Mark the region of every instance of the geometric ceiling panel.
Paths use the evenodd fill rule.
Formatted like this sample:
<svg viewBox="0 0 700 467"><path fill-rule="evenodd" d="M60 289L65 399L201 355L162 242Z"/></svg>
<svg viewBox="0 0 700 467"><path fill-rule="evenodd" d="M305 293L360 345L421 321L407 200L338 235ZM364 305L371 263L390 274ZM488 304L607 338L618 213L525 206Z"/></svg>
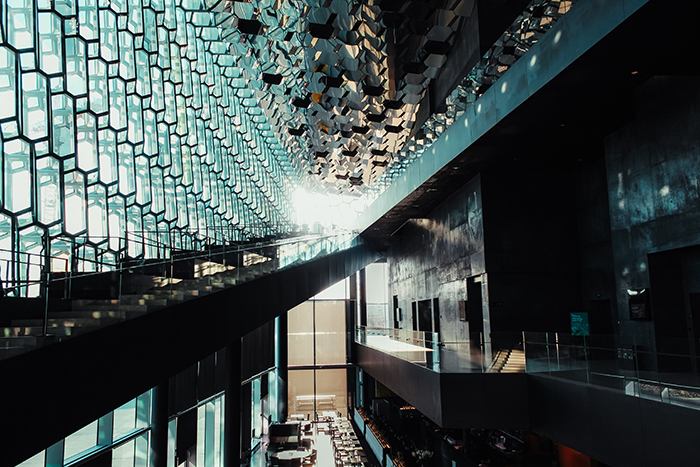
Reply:
<svg viewBox="0 0 700 467"><path fill-rule="evenodd" d="M248 2L225 0L184 0L181 7L192 12L196 38L206 36L208 49L218 56L217 63L226 69L224 75L231 78L230 84L250 93L247 104L262 109L260 125L275 136L306 187L315 191L362 194L379 179L408 141L430 82L438 76L464 17L473 14L474 0L451 1L387 0L363 3L342 0L312 1L286 0L255 0Z"/></svg>

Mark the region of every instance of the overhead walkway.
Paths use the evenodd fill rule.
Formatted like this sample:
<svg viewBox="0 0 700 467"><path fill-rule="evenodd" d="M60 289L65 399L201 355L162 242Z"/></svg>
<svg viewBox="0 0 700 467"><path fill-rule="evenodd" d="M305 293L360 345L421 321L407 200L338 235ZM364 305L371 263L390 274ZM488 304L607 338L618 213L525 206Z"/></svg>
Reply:
<svg viewBox="0 0 700 467"><path fill-rule="evenodd" d="M250 264L232 269L214 261L199 262L199 276L177 282L168 279L158 288L145 293L124 294L116 299L72 299L73 311L52 311L40 325L54 333L53 344L39 338L35 347L25 346L0 362L0 373L8 384L0 385L0 398L4 420L12 420L12 427L2 438L6 446L19 446L2 461L12 465L67 436L108 412L219 350L333 284L377 260L377 253L358 239L350 238L334 242L327 239L309 243L309 249L295 249L296 254L282 255L279 246L257 245ZM30 322L10 328L37 329L39 323ZM223 252L214 252L213 259L223 259ZM153 265L135 265L144 269Z"/></svg>
<svg viewBox="0 0 700 467"><path fill-rule="evenodd" d="M65 272L50 272L48 282L28 280L6 288L9 296L4 305L5 326L0 328L0 360L7 358L152 312L214 293L284 269L352 247L360 241L351 232L329 235L311 235L265 242L251 242L241 245L206 245L203 251L191 251L165 250L163 245L150 242L145 246L165 251L165 259L124 260L117 264L86 262L82 263L83 271L76 272L80 258L50 258L42 262ZM40 296L32 300L26 300L33 288L35 293L41 288ZM25 261L32 267L42 263L35 257ZM31 301L34 308L26 306Z"/></svg>

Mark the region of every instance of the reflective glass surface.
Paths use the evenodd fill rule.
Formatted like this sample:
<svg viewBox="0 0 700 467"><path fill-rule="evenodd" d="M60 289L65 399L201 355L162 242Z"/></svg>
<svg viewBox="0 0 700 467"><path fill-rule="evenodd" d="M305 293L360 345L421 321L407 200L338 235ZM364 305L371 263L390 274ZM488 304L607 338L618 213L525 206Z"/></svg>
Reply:
<svg viewBox="0 0 700 467"><path fill-rule="evenodd" d="M289 380L288 405L290 414L304 415L305 418L314 419L315 411L320 417L324 412L345 413L347 408L346 368L338 369L294 370L289 370Z"/></svg>
<svg viewBox="0 0 700 467"><path fill-rule="evenodd" d="M203 5L177 0L56 1L6 0L0 1L0 165L3 181L0 196L0 247L4 250L2 278L10 295L33 296L39 292L22 287L28 280L38 278L48 256L60 256L77 239L82 252L77 269L92 270L90 263L105 257L157 257L172 247L196 249L203 236L216 243L277 234L289 229L292 213L288 179L295 174L282 155L276 135L262 122L258 96L232 85L242 70L232 66L232 60L243 60L233 43L212 36L217 16ZM35 254L36 265L23 265L28 253ZM207 236L207 227L219 233Z"/></svg>
<svg viewBox="0 0 700 467"><path fill-rule="evenodd" d="M97 445L98 423L99 422L95 421L69 436L65 439L64 450L64 459L68 459L80 453Z"/></svg>

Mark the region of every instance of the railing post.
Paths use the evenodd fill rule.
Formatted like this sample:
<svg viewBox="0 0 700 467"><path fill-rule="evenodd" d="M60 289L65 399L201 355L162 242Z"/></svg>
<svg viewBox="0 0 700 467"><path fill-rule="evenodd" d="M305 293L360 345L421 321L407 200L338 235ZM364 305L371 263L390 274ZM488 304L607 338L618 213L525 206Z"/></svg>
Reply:
<svg viewBox="0 0 700 467"><path fill-rule="evenodd" d="M549 336L549 332L545 332L545 345L547 353L547 368L549 376L551 377L551 358L550 353Z"/></svg>
<svg viewBox="0 0 700 467"><path fill-rule="evenodd" d="M640 375L639 370L638 355L636 343L636 337L637 336L633 335L633 352L632 357L635 365L636 379L636 385L635 396L641 397ZM657 366L658 364L658 355L657 357ZM658 365L657 370L658 372Z"/></svg>
<svg viewBox="0 0 700 467"><path fill-rule="evenodd" d="M208 252L208 262L206 270L207 270L208 282L209 285L211 285L211 269L210 271L211 265L211 240L208 236L207 238Z"/></svg>
<svg viewBox="0 0 700 467"><path fill-rule="evenodd" d="M588 358L588 352L585 333L583 336L583 344L584 358L586 370L586 377L587 385L590 385L590 370Z"/></svg>
<svg viewBox="0 0 700 467"><path fill-rule="evenodd" d="M174 262L172 249L171 248L170 257L170 274L169 281L170 295L172 299L173 293L173 289L174 269Z"/></svg>
<svg viewBox="0 0 700 467"><path fill-rule="evenodd" d="M47 272L45 275L46 279L45 286L45 307L44 311L43 330L43 336L46 338L48 334L48 316L49 306L50 274Z"/></svg>
<svg viewBox="0 0 700 467"><path fill-rule="evenodd" d="M68 271L68 299L72 298L72 279L74 268L77 267L77 262L75 259L75 239L71 237L70 262L70 267Z"/></svg>
<svg viewBox="0 0 700 467"><path fill-rule="evenodd" d="M122 259L119 263L119 276L118 297L118 315L119 319L123 319L121 311L121 304L122 288L123 270L124 258L122 258Z"/></svg>
<svg viewBox="0 0 700 467"><path fill-rule="evenodd" d="M68 280L67 275L70 274L70 268L69 259L67 258L68 259L64 259L65 263L65 269L64 269L66 276L63 277L63 284L64 294L63 299L67 299L69 294L68 285L69 284Z"/></svg>

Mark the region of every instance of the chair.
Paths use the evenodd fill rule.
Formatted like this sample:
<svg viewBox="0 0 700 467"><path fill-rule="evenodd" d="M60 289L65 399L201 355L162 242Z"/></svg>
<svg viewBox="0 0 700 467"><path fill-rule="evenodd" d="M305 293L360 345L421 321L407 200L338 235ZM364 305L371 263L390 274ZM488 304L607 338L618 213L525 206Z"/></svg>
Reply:
<svg viewBox="0 0 700 467"><path fill-rule="evenodd" d="M311 455L304 459L302 464L306 466L306 465L310 465L312 466L316 464L317 458L317 450L313 449Z"/></svg>

